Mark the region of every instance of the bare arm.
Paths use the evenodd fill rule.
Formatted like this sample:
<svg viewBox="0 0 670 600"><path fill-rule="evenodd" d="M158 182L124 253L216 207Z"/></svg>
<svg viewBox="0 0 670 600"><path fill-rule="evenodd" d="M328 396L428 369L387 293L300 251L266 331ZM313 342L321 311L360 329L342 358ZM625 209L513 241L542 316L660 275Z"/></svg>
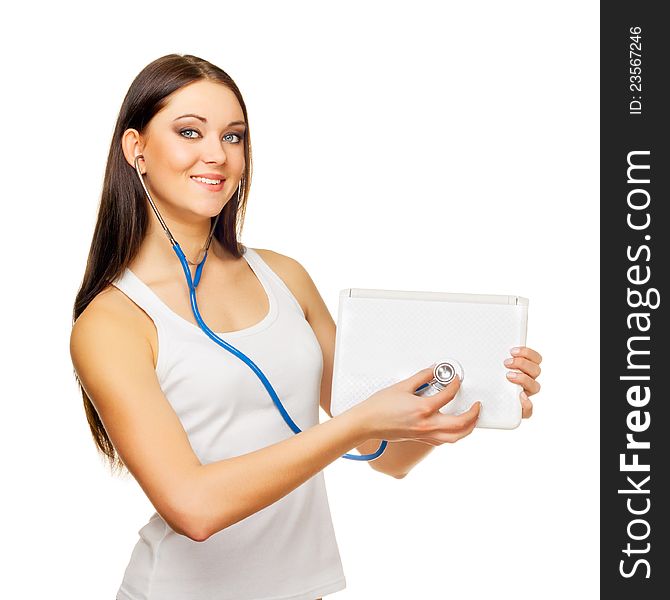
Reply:
<svg viewBox="0 0 670 600"><path fill-rule="evenodd" d="M139 323L137 311L107 296L91 303L74 325L70 342L70 351L77 375L94 405L117 452L159 513L175 531L198 542L279 500L368 437L368 433L355 409L273 445L248 454L208 464L202 465L193 450L181 422L161 390L156 375L150 345Z"/></svg>
<svg viewBox="0 0 670 600"><path fill-rule="evenodd" d="M409 472L414 467L430 453L435 448L432 445L422 442L411 440L405 440L401 441L389 441L387 446L381 456L369 463L376 470L392 476L398 479L404 478ZM381 440L371 439L357 446L357 450L362 454L367 454L375 452L381 444Z"/></svg>
<svg viewBox="0 0 670 600"><path fill-rule="evenodd" d="M367 437L354 408L337 417L308 429L281 442L241 456L200 466L194 480L199 500L197 504L202 509L199 520L204 531L199 535L204 538L263 509L286 495L353 448Z"/></svg>

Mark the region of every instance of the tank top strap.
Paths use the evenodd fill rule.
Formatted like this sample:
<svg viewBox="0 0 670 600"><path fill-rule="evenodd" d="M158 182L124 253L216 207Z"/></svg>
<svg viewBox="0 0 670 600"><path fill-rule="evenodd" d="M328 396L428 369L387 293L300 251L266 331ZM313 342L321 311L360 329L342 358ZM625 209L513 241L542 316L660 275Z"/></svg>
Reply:
<svg viewBox="0 0 670 600"><path fill-rule="evenodd" d="M272 282L273 288L279 292L278 296L288 302L289 306L297 310L302 317L305 318L304 312L300 304L297 299L282 279L263 259L258 252L251 248L245 246L245 251L243 255L251 265L260 278L264 278Z"/></svg>
<svg viewBox="0 0 670 600"><path fill-rule="evenodd" d="M154 322L157 327L162 326L163 322L170 318L166 305L160 301L158 297L127 267L117 278L112 284L119 289L146 313Z"/></svg>

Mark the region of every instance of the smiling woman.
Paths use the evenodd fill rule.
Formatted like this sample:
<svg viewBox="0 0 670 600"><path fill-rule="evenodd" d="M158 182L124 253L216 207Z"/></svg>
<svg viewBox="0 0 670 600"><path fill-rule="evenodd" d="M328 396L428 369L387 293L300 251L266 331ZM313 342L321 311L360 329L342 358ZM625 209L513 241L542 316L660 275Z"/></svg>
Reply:
<svg viewBox="0 0 670 600"><path fill-rule="evenodd" d="M313 600L346 587L332 522L322 468L367 438L358 420L346 417L319 424L319 399L323 362L322 351L299 302L265 258L279 254L249 248L239 242L251 177L251 147L247 111L239 89L225 71L195 56L171 54L149 64L133 81L120 110L109 153L100 207L84 278L75 302L70 349L93 439L113 469L128 469L157 510L141 529L117 593L118 600L138 600L151 595L162 599ZM212 239L206 271L198 287L198 301L206 322L253 356L273 380L289 411L306 431L297 437L287 428L245 364L215 346L193 321L183 271L161 229L162 222L173 232L189 262L203 253L205 240ZM151 211L145 192L149 193L161 216Z"/></svg>

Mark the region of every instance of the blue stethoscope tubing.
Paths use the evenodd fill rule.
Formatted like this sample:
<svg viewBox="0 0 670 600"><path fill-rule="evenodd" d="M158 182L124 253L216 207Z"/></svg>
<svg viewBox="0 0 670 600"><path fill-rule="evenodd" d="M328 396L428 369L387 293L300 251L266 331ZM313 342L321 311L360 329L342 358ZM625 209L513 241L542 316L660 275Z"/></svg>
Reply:
<svg viewBox="0 0 670 600"><path fill-rule="evenodd" d="M202 253L202 259L197 263L190 263L196 265L195 278L192 278L188 262L179 245L172 235L167 225L160 215L146 187L138 162L139 158L145 158L139 153L135 158L135 168L148 199L172 246L182 266L189 289L190 301L193 314L198 324L205 334L216 343L236 356L250 367L252 371L256 374L266 389L277 409L287 424L295 434L303 432L291 418L283 406L273 387L259 367L245 354L216 335L206 324L199 313L195 291L199 283L213 233L221 213L217 216L211 229L209 237ZM384 452L388 444L388 440L383 440L375 453L365 455L345 454L341 457L352 460L365 461L374 460Z"/></svg>

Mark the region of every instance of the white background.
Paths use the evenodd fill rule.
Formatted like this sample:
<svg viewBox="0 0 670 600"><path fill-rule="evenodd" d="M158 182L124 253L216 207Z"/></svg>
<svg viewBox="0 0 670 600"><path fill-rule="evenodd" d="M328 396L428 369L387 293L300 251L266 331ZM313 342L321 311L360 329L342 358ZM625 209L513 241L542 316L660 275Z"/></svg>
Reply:
<svg viewBox="0 0 670 600"><path fill-rule="evenodd" d="M475 430L469 438L437 448L402 481L377 473L363 463L341 459L326 468L329 497L348 588L330 597L340 600L428 598L564 599L598 597L599 475L598 456L599 224L599 18L597 2L225 2L146 2L21 4L3 17L2 177L3 303L3 544L10 552L3 579L3 597L113 599L137 536L153 509L134 479L113 478L95 453L68 350L73 301L84 272L113 126L128 85L146 64L167 53L195 54L220 66L237 81L248 107L255 163L243 243L289 255L306 266L335 318L340 288L351 287L512 294L530 297L528 343L545 357L533 417L514 431Z"/></svg>

